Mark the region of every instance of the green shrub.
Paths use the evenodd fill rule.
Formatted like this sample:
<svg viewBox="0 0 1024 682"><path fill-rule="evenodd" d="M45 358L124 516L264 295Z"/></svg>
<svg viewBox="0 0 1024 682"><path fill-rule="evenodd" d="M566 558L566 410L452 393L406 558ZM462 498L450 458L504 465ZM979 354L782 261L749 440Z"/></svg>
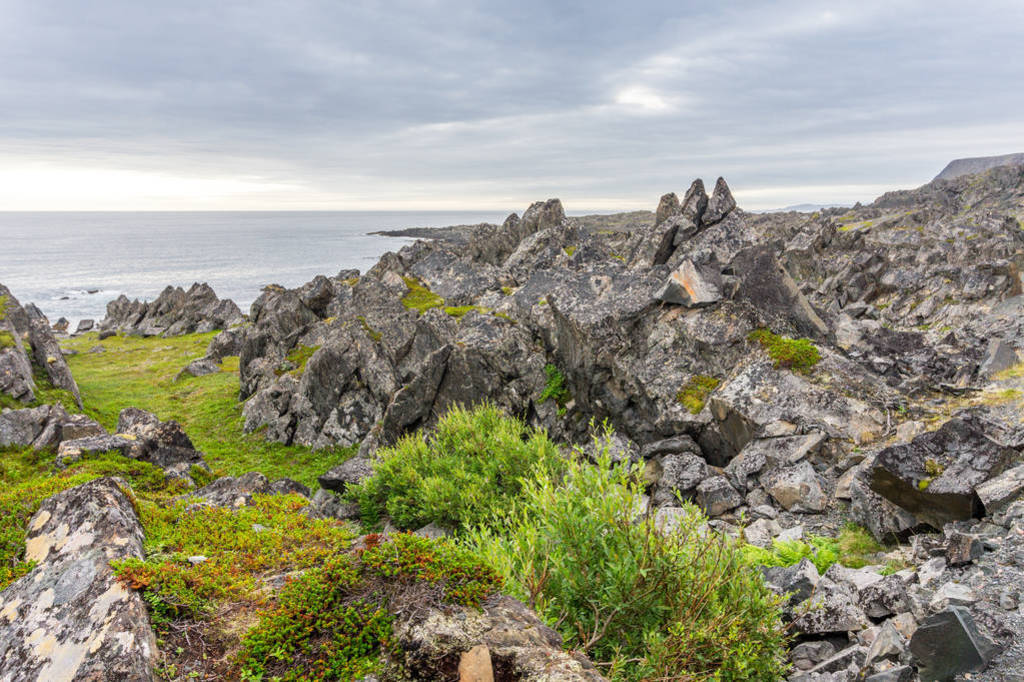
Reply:
<svg viewBox="0 0 1024 682"><path fill-rule="evenodd" d="M765 586L758 572L750 570L732 541L708 530L701 512L689 505L676 531L662 532L650 518L636 519L643 492L641 467L612 466L605 443L597 467L576 459L561 480L539 473L526 482L522 503L469 533L467 540L506 580L506 591L530 604L565 637L567 646L581 650L608 668L611 679L777 680L786 668L783 657L786 638L779 617L779 600Z"/></svg>
<svg viewBox="0 0 1024 682"><path fill-rule="evenodd" d="M677 400L682 404L693 414L698 414L703 408L708 396L720 385L720 380L714 377L703 375L695 375L690 379L676 395Z"/></svg>
<svg viewBox="0 0 1024 682"><path fill-rule="evenodd" d="M558 406L560 414L563 412L566 405L571 399L571 395L568 389L565 385L565 378L561 371L553 364L547 364L544 369L546 376L546 385L538 399L538 403L542 404L548 400L554 400Z"/></svg>
<svg viewBox="0 0 1024 682"><path fill-rule="evenodd" d="M795 540L774 540L772 549L767 549L749 544L742 546L741 550L745 560L751 567L762 566L791 566L805 558L810 559L820 573L824 573L832 564L839 560L839 544L835 539L821 536L809 536L807 541Z"/></svg>
<svg viewBox="0 0 1024 682"><path fill-rule="evenodd" d="M415 277L403 277L404 281L409 291L402 299L402 303L406 308L416 310L421 314L427 310L433 308L444 306L444 299L434 293L423 283Z"/></svg>
<svg viewBox="0 0 1024 682"><path fill-rule="evenodd" d="M557 448L544 432L528 429L520 420L506 416L496 407L484 405L471 410L456 406L442 417L433 433L407 435L394 446L379 451L372 476L350 490L349 497L360 504L364 519L372 523L387 514L400 529L415 529L432 522L457 531L485 521L496 511L508 508L519 495L522 487L521 478L536 467L550 475L557 473L563 464Z"/></svg>
<svg viewBox="0 0 1024 682"><path fill-rule="evenodd" d="M759 343L765 348L769 355L775 362L775 366L787 368L803 372L807 372L819 362L821 357L817 347L809 340L804 338L794 339L777 335L766 329L758 329L748 334L748 340Z"/></svg>

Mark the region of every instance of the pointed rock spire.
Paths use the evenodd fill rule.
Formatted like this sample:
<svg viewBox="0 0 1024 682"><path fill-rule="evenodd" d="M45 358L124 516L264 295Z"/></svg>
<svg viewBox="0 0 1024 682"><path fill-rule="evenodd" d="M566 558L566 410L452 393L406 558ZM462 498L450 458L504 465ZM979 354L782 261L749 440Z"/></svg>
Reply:
<svg viewBox="0 0 1024 682"><path fill-rule="evenodd" d="M702 226L708 226L718 223L736 207L736 203L727 184L723 178L719 177L717 181L711 198L708 202L702 218Z"/></svg>

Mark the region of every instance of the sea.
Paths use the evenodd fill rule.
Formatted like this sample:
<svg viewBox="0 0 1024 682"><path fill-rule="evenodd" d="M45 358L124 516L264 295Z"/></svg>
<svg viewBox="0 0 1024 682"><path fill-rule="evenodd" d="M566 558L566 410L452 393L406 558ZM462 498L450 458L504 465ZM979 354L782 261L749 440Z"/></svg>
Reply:
<svg viewBox="0 0 1024 682"><path fill-rule="evenodd" d="M333 275L344 269L369 270L386 251L396 251L412 240L369 234L376 231L490 222L500 224L511 211L482 211L161 212L0 212L0 284L6 285L21 303L34 302L52 322L65 316L74 329L80 319L103 319L107 302L123 294L131 299L152 300L169 284L186 288L195 282L208 282L220 297L233 299L245 313L265 285L299 286L318 274Z"/></svg>

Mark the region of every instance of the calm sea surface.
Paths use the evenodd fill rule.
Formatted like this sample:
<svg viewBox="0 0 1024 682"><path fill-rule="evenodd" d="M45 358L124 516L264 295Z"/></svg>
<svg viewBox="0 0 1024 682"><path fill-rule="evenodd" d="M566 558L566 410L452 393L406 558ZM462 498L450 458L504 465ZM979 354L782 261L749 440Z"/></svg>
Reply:
<svg viewBox="0 0 1024 682"><path fill-rule="evenodd" d="M232 298L245 312L265 284L274 283L293 288L320 274L332 275L345 268L369 269L385 251L396 251L411 240L368 235L373 231L412 227L501 222L510 212L344 212L0 212L0 279L22 303L33 302L53 321L63 315L75 325L80 318L102 319L106 303L121 294L150 301L168 284L186 287L197 281L210 283L220 297Z"/></svg>

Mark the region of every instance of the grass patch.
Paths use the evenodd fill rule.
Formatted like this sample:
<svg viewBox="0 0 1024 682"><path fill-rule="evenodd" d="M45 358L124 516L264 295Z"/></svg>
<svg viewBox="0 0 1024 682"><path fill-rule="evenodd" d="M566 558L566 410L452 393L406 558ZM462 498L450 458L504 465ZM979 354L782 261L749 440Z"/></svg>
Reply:
<svg viewBox="0 0 1024 682"><path fill-rule="evenodd" d="M6 295L0 295L0 322L6 319L9 302L9 297Z"/></svg>
<svg viewBox="0 0 1024 682"><path fill-rule="evenodd" d="M0 330L0 350L8 348L17 348L17 342L11 333L5 330Z"/></svg>
<svg viewBox="0 0 1024 682"><path fill-rule="evenodd" d="M465 306L449 306L444 308L444 312L448 315L457 319L460 319L471 311L475 311L481 314L485 314L491 311L483 306L469 305Z"/></svg>
<svg viewBox="0 0 1024 682"><path fill-rule="evenodd" d="M703 408L708 397L720 384L720 380L714 377L703 375L696 375L691 378L676 395L676 399L693 414L698 414Z"/></svg>
<svg viewBox="0 0 1024 682"><path fill-rule="evenodd" d="M409 291L402 299L402 303L406 308L416 310L420 315L432 308L442 307L444 304L444 299L434 293L422 282L418 279L410 276L403 279Z"/></svg>
<svg viewBox="0 0 1024 682"><path fill-rule="evenodd" d="M776 368L787 368L797 371L807 373L822 359L818 348L809 339L803 338L795 339L777 335L766 329L759 329L750 333L747 337L749 341L758 343L764 348L775 363Z"/></svg>
<svg viewBox="0 0 1024 682"><path fill-rule="evenodd" d="M356 448L312 450L306 447L267 442L258 434L244 434L241 406L238 402L238 357L224 357L221 372L200 377L186 376L174 382L180 369L192 360L202 357L209 342L216 332L168 338L111 337L100 343L106 350L105 354L83 352L98 344L96 334L84 335L66 342L67 346L82 352L67 359L80 389L87 413L109 430L115 429L120 409L131 406L153 412L162 420L174 419L181 424L216 474L236 476L249 471L259 471L272 479L289 477L313 488L317 487L316 477L354 454Z"/></svg>
<svg viewBox="0 0 1024 682"><path fill-rule="evenodd" d="M350 498L358 502L365 520L373 525L386 515L401 529L417 529L432 522L450 529L460 531L486 521L497 511L507 509L520 494L523 477L536 467L552 476L559 471L562 461L557 448L543 432L528 429L519 419L507 417L496 407L484 405L471 411L457 406L443 416L432 434L409 434L394 446L379 450L373 476L349 490Z"/></svg>
<svg viewBox="0 0 1024 682"><path fill-rule="evenodd" d="M853 523L848 523L841 529L838 539L839 556L838 561L844 566L851 568L861 568L871 563L871 556L882 551L882 547L866 528Z"/></svg>

